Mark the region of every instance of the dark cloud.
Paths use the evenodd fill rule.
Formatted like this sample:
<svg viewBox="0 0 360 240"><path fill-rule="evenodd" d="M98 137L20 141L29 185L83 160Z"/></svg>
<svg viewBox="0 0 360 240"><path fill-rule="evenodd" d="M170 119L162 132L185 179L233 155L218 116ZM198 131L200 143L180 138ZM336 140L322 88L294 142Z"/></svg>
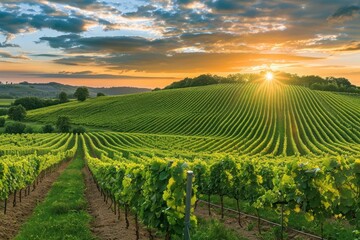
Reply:
<svg viewBox="0 0 360 240"><path fill-rule="evenodd" d="M328 18L328 20L333 21L344 21L349 20L355 17L360 11L360 6L356 6L354 5L352 6L342 7L338 9L335 13Z"/></svg>
<svg viewBox="0 0 360 240"><path fill-rule="evenodd" d="M57 58L61 57L61 55L55 54L33 54L30 56L39 57L46 57L53 58Z"/></svg>
<svg viewBox="0 0 360 240"><path fill-rule="evenodd" d="M86 30L86 24L91 20L85 17L76 17L60 16L50 17L44 14L39 14L35 15L29 14L8 12L0 11L0 31L6 34L16 34L20 32L27 31L31 30L33 28L37 29L48 28L62 32L74 33L78 33L82 32Z"/></svg>
<svg viewBox="0 0 360 240"><path fill-rule="evenodd" d="M230 0L217 0L213 1L208 1L208 6L216 10L225 11L236 11L240 9L243 9L248 5L252 3L254 3L254 1L250 0L236 0L238 1Z"/></svg>
<svg viewBox="0 0 360 240"><path fill-rule="evenodd" d="M21 47L19 45L15 44L8 43L4 42L5 43L0 43L0 48L15 47Z"/></svg>
<svg viewBox="0 0 360 240"><path fill-rule="evenodd" d="M119 53L143 52L148 51L165 52L172 49L177 47L179 45L172 39L167 39L149 40L145 38L139 37L122 36L108 37L94 37L84 38L79 35L75 34L69 34L56 37L44 37L40 38L40 41L47 41L52 48L57 48L62 49L67 52L76 53L88 52Z"/></svg>

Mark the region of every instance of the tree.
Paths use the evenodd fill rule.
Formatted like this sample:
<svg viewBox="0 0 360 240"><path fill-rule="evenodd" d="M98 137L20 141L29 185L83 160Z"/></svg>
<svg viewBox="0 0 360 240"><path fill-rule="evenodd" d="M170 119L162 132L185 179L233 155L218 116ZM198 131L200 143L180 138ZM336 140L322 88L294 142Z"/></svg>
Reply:
<svg viewBox="0 0 360 240"><path fill-rule="evenodd" d="M20 134L25 132L26 126L25 124L17 122L9 124L8 124L5 129L5 133L14 134Z"/></svg>
<svg viewBox="0 0 360 240"><path fill-rule="evenodd" d="M25 98L20 98L15 100L14 103L15 106L19 105L23 106L26 110L30 110L44 107L44 103L42 99L35 97L23 97Z"/></svg>
<svg viewBox="0 0 360 240"><path fill-rule="evenodd" d="M79 101L85 101L89 96L89 92L87 88L85 87L80 87L75 91L74 95L78 100Z"/></svg>
<svg viewBox="0 0 360 240"><path fill-rule="evenodd" d="M54 127L50 124L46 124L48 125L43 126L42 130L44 134L45 133L52 133L54 131Z"/></svg>
<svg viewBox="0 0 360 240"><path fill-rule="evenodd" d="M70 132L71 127L70 123L70 119L67 117L63 116L59 116L56 123L56 126L59 132L64 132L62 133Z"/></svg>
<svg viewBox="0 0 360 240"><path fill-rule="evenodd" d="M5 118L1 117L0 120L0 127L4 127L5 125Z"/></svg>
<svg viewBox="0 0 360 240"><path fill-rule="evenodd" d="M105 96L105 94L103 93L97 93L97 97Z"/></svg>
<svg viewBox="0 0 360 240"><path fill-rule="evenodd" d="M68 98L68 94L67 96L66 91L65 93L64 91L59 94L59 99L60 103L65 103L69 101Z"/></svg>
<svg viewBox="0 0 360 240"><path fill-rule="evenodd" d="M21 105L16 105L18 106L13 106L9 108L8 113L8 115L9 119L17 121L22 121L26 116L26 109Z"/></svg>

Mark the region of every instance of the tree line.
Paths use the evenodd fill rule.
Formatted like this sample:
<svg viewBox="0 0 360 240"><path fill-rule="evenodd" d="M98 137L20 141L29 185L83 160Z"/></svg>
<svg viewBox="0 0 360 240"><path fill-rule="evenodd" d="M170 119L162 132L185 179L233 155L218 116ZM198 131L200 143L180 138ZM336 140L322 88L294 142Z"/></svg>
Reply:
<svg viewBox="0 0 360 240"><path fill-rule="evenodd" d="M283 72L274 72L274 76L275 80L283 83L291 85L295 85L307 87L311 89L316 90L339 92L356 93L360 93L360 88L354 85L347 79L342 77L338 78L334 77L329 77L323 78L319 76L315 75L300 76L296 74L292 74ZM226 83L241 83L262 81L264 78L265 72L259 72L261 73L231 74L225 77L216 75L208 74L203 74L193 78L186 78L180 81L174 82L164 88L165 89L170 89L192 87ZM154 90L160 90L159 88Z"/></svg>

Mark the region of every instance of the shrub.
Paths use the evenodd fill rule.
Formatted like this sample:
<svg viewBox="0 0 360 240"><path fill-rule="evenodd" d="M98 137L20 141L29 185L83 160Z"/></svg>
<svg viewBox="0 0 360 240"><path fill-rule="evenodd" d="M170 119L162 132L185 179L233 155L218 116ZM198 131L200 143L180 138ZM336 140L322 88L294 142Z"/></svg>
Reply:
<svg viewBox="0 0 360 240"><path fill-rule="evenodd" d="M6 108L0 108L0 116L6 116L8 113L8 109Z"/></svg>
<svg viewBox="0 0 360 240"><path fill-rule="evenodd" d="M105 94L103 93L97 93L97 97L105 96Z"/></svg>
<svg viewBox="0 0 360 240"><path fill-rule="evenodd" d="M44 133L50 133L54 132L55 129L54 128L51 124L48 124L42 127L43 134Z"/></svg>
<svg viewBox="0 0 360 240"><path fill-rule="evenodd" d="M86 132L86 129L82 126L81 126L74 128L73 131L74 134L82 134Z"/></svg>
<svg viewBox="0 0 360 240"><path fill-rule="evenodd" d="M34 133L34 129L30 126L26 126L25 131L24 129L24 133Z"/></svg>
<svg viewBox="0 0 360 240"><path fill-rule="evenodd" d="M20 98L15 100L13 105L15 106L19 105L23 106L26 110L30 110L44 107L45 106L43 100L37 97L23 97L25 98Z"/></svg>
<svg viewBox="0 0 360 240"><path fill-rule="evenodd" d="M0 120L0 127L4 127L5 125L5 118L1 117Z"/></svg>
<svg viewBox="0 0 360 240"><path fill-rule="evenodd" d="M5 127L5 133L14 134L20 134L25 132L26 126L25 124L17 122L9 124Z"/></svg>
<svg viewBox="0 0 360 240"><path fill-rule="evenodd" d="M22 121L26 116L26 112L25 108L21 105L16 105L18 106L13 106L9 108L8 113L8 115L9 119L17 121Z"/></svg>
<svg viewBox="0 0 360 240"><path fill-rule="evenodd" d="M67 117L63 116L59 116L57 120L56 127L59 132L64 132L62 133L70 132L71 127L70 123L70 119Z"/></svg>

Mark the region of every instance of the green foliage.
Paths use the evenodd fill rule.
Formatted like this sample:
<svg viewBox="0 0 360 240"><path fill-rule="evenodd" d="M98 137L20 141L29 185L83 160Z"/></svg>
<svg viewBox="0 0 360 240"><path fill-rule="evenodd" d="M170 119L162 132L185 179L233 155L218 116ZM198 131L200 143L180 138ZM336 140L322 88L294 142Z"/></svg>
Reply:
<svg viewBox="0 0 360 240"><path fill-rule="evenodd" d="M85 186L82 172L84 165L80 147L77 155L74 161L72 161L68 167L60 176L52 186L44 201L35 208L34 213L23 226L19 233L14 239L18 240L37 239L49 240L56 239L95 239L92 235L89 225L90 225L91 217L87 211L87 206L85 196Z"/></svg>
<svg viewBox="0 0 360 240"><path fill-rule="evenodd" d="M27 125L24 131L24 133L30 133L28 134L34 133L34 130L31 126Z"/></svg>
<svg viewBox="0 0 360 240"><path fill-rule="evenodd" d="M85 101L89 96L89 92L88 88L84 87L80 87L75 91L74 95L77 99L79 101Z"/></svg>
<svg viewBox="0 0 360 240"><path fill-rule="evenodd" d="M54 129L53 125L49 124L47 124L43 126L42 129L43 133L50 133L54 132L55 128Z"/></svg>
<svg viewBox="0 0 360 240"><path fill-rule="evenodd" d="M5 129L5 133L14 134L20 134L25 132L26 126L25 124L17 122L13 123L10 123L6 125Z"/></svg>
<svg viewBox="0 0 360 240"><path fill-rule="evenodd" d="M25 118L27 113L26 114L26 109L21 105L18 105L10 107L8 111L8 115L9 119L17 121L21 121Z"/></svg>
<svg viewBox="0 0 360 240"><path fill-rule="evenodd" d="M57 106L31 111L27 118L35 121L56 122L57 117L62 115L69 116L74 124L110 129L122 132L129 132L174 135L201 136L204 144L192 144L194 151L206 151L254 156L317 156L347 154L355 154L359 152L354 144L360 144L360 124L359 120L360 102L353 97L326 92L312 91L306 88L297 86L290 86L274 82L267 83L225 84L194 88L160 91L142 94L117 97L92 99L83 103L74 102L67 104L66 108L61 108ZM167 144L167 148L174 148L171 144Z"/></svg>
<svg viewBox="0 0 360 240"><path fill-rule="evenodd" d="M61 103L65 103L69 101L68 98L68 97L67 93L62 91L59 95L59 102Z"/></svg>
<svg viewBox="0 0 360 240"><path fill-rule="evenodd" d="M103 93L97 93L97 97L101 97L106 95Z"/></svg>
<svg viewBox="0 0 360 240"><path fill-rule="evenodd" d="M82 126L78 126L78 127L73 128L73 133L76 134L82 134L86 132L86 128Z"/></svg>
<svg viewBox="0 0 360 240"><path fill-rule="evenodd" d="M0 116L4 116L8 115L8 108L0 108Z"/></svg>
<svg viewBox="0 0 360 240"><path fill-rule="evenodd" d="M59 116L56 123L56 127L59 132L65 133L70 131L71 127L70 119L68 117L64 116L60 116L60 118Z"/></svg>
<svg viewBox="0 0 360 240"><path fill-rule="evenodd" d="M6 122L5 118L1 117L0 118L0 127L4 127L5 126L5 122Z"/></svg>
<svg viewBox="0 0 360 240"><path fill-rule="evenodd" d="M274 74L277 81L288 84L293 85L298 85L308 87L315 90L332 91L339 92L360 93L360 88L352 85L348 79L344 78L327 77L325 79L319 76L312 75L306 76L299 76L295 74L291 74L283 72L275 72ZM259 81L259 79L264 79L265 72L261 72L258 74L231 74L226 77L222 77L215 75L208 74L204 74L194 78L186 78L180 81L174 82L164 88L165 89L185 88L190 87L211 85L215 84L230 83L239 83L252 82Z"/></svg>
<svg viewBox="0 0 360 240"><path fill-rule="evenodd" d="M13 104L14 105L16 106L19 105L23 106L26 110L31 110L45 107L50 106L56 105L60 103L59 100L43 99L35 97L23 97L25 98L20 98L15 100Z"/></svg>
<svg viewBox="0 0 360 240"><path fill-rule="evenodd" d="M243 240L246 239L240 236L239 235L239 234L232 230L226 227L225 224L218 222L220 221L213 220L209 220L211 221L203 221L201 225L192 236L191 239L196 240L207 240L211 239L232 240Z"/></svg>

